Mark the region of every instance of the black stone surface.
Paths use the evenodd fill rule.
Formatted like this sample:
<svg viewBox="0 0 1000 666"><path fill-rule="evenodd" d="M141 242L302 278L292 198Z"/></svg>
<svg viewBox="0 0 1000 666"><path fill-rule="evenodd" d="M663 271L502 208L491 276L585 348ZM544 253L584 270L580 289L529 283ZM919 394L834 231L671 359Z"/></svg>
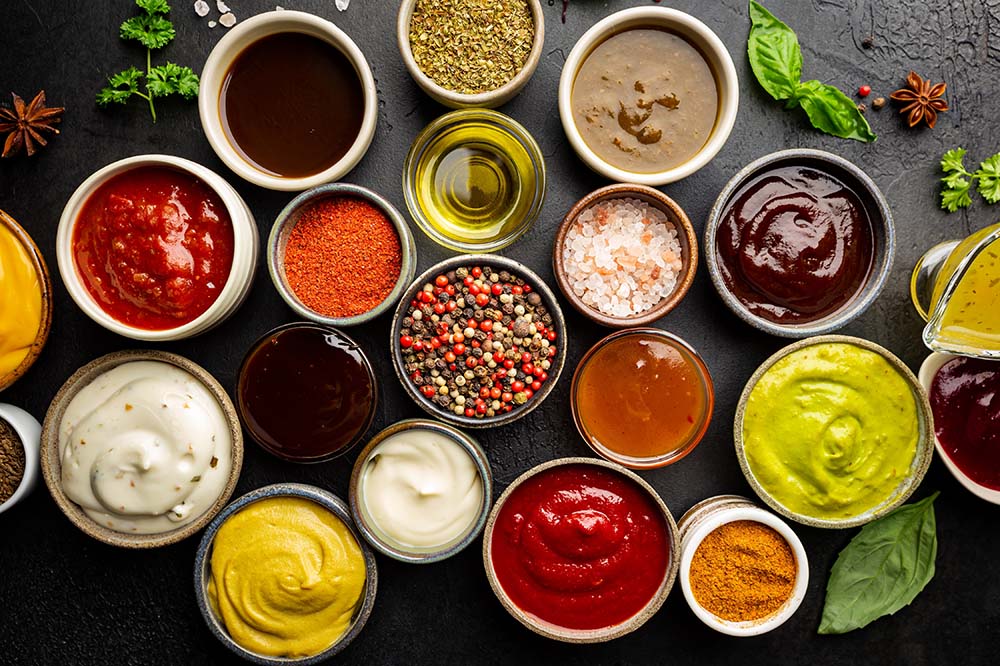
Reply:
<svg viewBox="0 0 1000 666"><path fill-rule="evenodd" d="M947 216L938 209L937 162L947 148L963 145L977 162L1000 149L997 130L1000 6L995 0L905 3L888 0L771 0L769 7L796 30L803 45L805 78L817 78L850 92L867 83L878 97L900 86L909 69L948 82L951 108L933 131L908 129L892 107L867 114L880 140L870 146L813 132L800 113L785 112L754 82L746 59L747 11L744 0L664 2L694 14L717 32L733 55L741 81L740 117L719 157L695 175L662 189L685 207L698 230L723 183L746 162L776 149L800 146L830 150L860 164L884 190L894 210L899 247L886 292L863 317L842 331L883 343L916 369L926 354L919 337L922 324L908 302L909 270L922 251L942 240L961 237L996 220L998 212L977 198L970 211ZM371 622L337 663L481 663L703 664L996 663L994 648L1000 633L1000 510L967 494L936 459L916 497L941 490L936 506L940 544L935 578L909 608L844 637L816 636L827 574L837 554L856 531L823 531L796 526L811 559L809 592L798 614L776 632L748 640L717 635L694 618L676 587L661 611L637 633L606 645L569 646L537 638L505 613L487 586L478 546L440 564L412 567L379 557L380 589ZM55 270L55 231L62 206L82 179L110 161L141 153L170 153L193 159L226 176L252 206L263 236L291 194L266 191L241 181L221 164L202 135L195 103L163 101L154 126L143 103L106 111L94 107L94 96L108 75L144 59L141 50L119 40L116 26L134 11L128 0L4 0L0 5L0 92L15 91L27 98L44 87L52 104L68 107L61 134L36 158L0 161L0 205L33 234L53 271L57 304L51 337L37 365L0 399L26 408L41 420L56 389L77 367L106 352L140 346L96 326L71 302ZM152 552L132 552L104 546L81 533L61 514L42 484L25 502L0 516L0 664L216 664L236 661L207 631L195 606L191 569L197 538ZM730 433L738 394L755 367L785 342L753 331L723 307L702 267L686 300L657 325L681 335L702 352L714 375L717 394L715 418L700 448L674 467L643 473L678 517L693 503L717 493L751 493L737 466ZM534 229L502 254L521 260L551 283L550 246L560 218L580 196L605 183L578 161L564 137L554 101L564 54L594 21L616 10L646 2L573 0L563 25L558 2L546 7L546 53L526 90L501 110L523 123L538 139L548 163L548 199ZM386 0L353 0L347 12L337 12L333 0L279 0L286 8L309 10L336 22L354 38L371 62L380 93L377 135L364 161L344 180L374 188L405 210L399 181L405 151L420 128L445 111L420 92L401 64L394 37L396 3ZM572 425L567 394L572 367L605 332L565 306L570 334L568 365L559 387L541 408L513 426L476 433L491 456L498 493L523 470L552 457L590 454ZM198 339L157 346L191 357L232 390L241 357L257 335L292 318L263 270L246 304L225 325ZM312 467L281 462L249 442L238 494L276 481L303 481L345 495L353 456ZM375 428L422 414L397 384L386 347L389 316L350 331L370 356L383 384ZM224 29L195 16L190 0L173 1L177 40L160 55L198 70ZM450 255L416 230L420 270ZM274 8L276 0L229 0L239 19Z"/></svg>

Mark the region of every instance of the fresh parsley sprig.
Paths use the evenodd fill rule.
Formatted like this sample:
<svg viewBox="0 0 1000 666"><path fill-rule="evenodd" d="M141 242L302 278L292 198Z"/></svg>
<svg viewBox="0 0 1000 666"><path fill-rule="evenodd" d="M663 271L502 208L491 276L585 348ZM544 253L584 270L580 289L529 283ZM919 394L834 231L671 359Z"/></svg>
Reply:
<svg viewBox="0 0 1000 666"><path fill-rule="evenodd" d="M977 190L988 203L994 204L1000 201L1000 154L996 154L980 163L979 169L974 172L969 172L964 165L964 157L967 151L960 147L945 153L941 161L941 167L945 174L941 180L943 184L941 195L941 208L950 212L955 212L960 208L966 208L972 204L971 191L973 182L977 181Z"/></svg>
<svg viewBox="0 0 1000 666"><path fill-rule="evenodd" d="M167 0L136 0L136 5L144 12L121 23L119 34L122 39L136 41L146 47L147 52L145 72L135 67L131 67L110 77L109 84L98 93L97 102L101 107L113 104L125 104L133 95L147 100L152 118L156 122L154 99L178 94L187 99L197 97L200 79L191 69L168 61L163 65L152 67L152 51L162 49L174 39L176 33L173 25L165 16L171 11Z"/></svg>

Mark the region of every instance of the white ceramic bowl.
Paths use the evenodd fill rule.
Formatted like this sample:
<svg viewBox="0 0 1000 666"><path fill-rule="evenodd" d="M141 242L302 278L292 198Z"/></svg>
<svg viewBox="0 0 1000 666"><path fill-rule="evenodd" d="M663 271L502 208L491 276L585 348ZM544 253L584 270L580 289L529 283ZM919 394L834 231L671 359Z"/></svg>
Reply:
<svg viewBox="0 0 1000 666"><path fill-rule="evenodd" d="M576 153L590 168L613 181L658 186L681 180L702 168L720 151L732 131L738 110L739 88L737 73L730 54L718 36L700 20L684 12L670 8L655 6L647 6L627 9L614 13L595 24L579 39L567 58L562 70L558 93L559 112L564 130ZM664 171L652 173L637 173L624 170L607 163L586 145L573 119L571 99L573 86L580 67L595 47L609 37L626 30L641 27L650 27L666 29L687 39L696 46L707 60L716 77L720 98L717 121L708 140L696 154L683 164Z"/></svg>
<svg viewBox="0 0 1000 666"><path fill-rule="evenodd" d="M745 498L734 496L720 496L704 501L693 507L681 519L679 525L681 540L680 582L685 599L693 612L706 625L724 634L740 637L754 636L768 632L780 626L794 614L803 601L808 587L809 571L808 559L804 548L799 538L786 523L776 516L756 506ZM797 564L796 580L790 598L774 613L761 619L739 622L722 619L707 610L698 603L691 588L690 573L693 557L704 538L722 525L741 520L754 521L771 527L785 539L791 548Z"/></svg>
<svg viewBox="0 0 1000 666"><path fill-rule="evenodd" d="M1000 505L1000 491L985 487L970 478L951 460L935 433L935 447L939 457L951 473L965 488L978 497L991 503ZM918 373L919 382L924 387L929 397L934 377L945 363L959 357L948 354L933 352L923 362Z"/></svg>
<svg viewBox="0 0 1000 666"><path fill-rule="evenodd" d="M73 300L94 321L111 331L132 339L158 342L184 339L203 333L222 322L238 309L250 291L258 260L259 236L255 221L249 208L233 187L220 176L207 168L189 160L169 155L139 155L115 162L100 169L84 181L71 196L63 210L57 231L56 248L58 268L64 284ZM102 185L114 176L141 167L167 167L188 173L202 181L220 197L231 219L234 235L234 254L229 277L215 302L204 312L192 321L172 329L150 330L133 327L119 321L103 310L90 294L78 273L72 247L73 231L77 219L88 198Z"/></svg>
<svg viewBox="0 0 1000 666"><path fill-rule="evenodd" d="M494 90L473 94L463 94L440 86L424 73L414 59L409 40L410 23L417 0L402 0L397 17L397 43L406 68L419 87L437 102L452 108L494 108L504 104L517 95L527 83L536 69L544 47L544 17L540 0L527 0L534 21L535 29L532 46L527 59L521 71L505 84Z"/></svg>
<svg viewBox="0 0 1000 666"><path fill-rule="evenodd" d="M9 509L30 493L37 483L39 473L39 453L41 426L33 416L21 408L5 403L0 403L0 418L10 424L20 440L24 449L25 459L23 476L15 492L4 502L0 503L0 514Z"/></svg>
<svg viewBox="0 0 1000 666"><path fill-rule="evenodd" d="M206 137L219 158L240 177L256 185L273 190L300 191L339 179L349 172L364 156L374 136L377 117L377 89L368 63L360 49L350 37L331 22L309 13L287 10L263 13L241 22L220 39L209 55L203 68L198 101L201 121ZM324 40L341 51L353 64L360 79L364 93L364 111L362 124L358 135L348 152L337 162L321 172L305 177L280 177L263 171L249 162L232 146L223 128L220 110L220 95L230 66L246 47L262 38L279 33L301 33Z"/></svg>

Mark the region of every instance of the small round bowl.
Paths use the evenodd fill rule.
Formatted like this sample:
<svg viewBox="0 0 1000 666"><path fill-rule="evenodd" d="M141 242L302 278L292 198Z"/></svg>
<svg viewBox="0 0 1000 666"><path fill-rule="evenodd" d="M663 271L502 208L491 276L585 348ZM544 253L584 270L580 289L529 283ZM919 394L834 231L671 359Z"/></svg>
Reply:
<svg viewBox="0 0 1000 666"><path fill-rule="evenodd" d="M371 190L357 185L335 183L320 186L299 195L288 204L279 214L270 233L267 250L269 272L276 289L286 303L300 316L319 323L339 327L366 323L383 314L398 301L404 289L413 280L416 264L416 247L408 225L399 212L389 201ZM324 199L338 197L351 197L365 201L381 211L392 223L399 238L401 251L401 264L400 273L392 289L382 302L369 311L349 317L327 317L313 310L303 303L288 284L284 268L285 251L289 237L303 210Z"/></svg>
<svg viewBox="0 0 1000 666"><path fill-rule="evenodd" d="M332 23L315 15L299 11L284 10L267 12L242 21L219 40L209 55L202 70L198 105L202 127L208 141L219 158L234 172L242 178L260 187L283 191L300 191L339 179L348 173L365 155L374 136L377 118L377 92L374 79L365 56L350 37ZM358 135L348 152L337 162L321 172L303 177L281 177L263 171L243 158L227 138L220 113L220 98L230 67L245 48L262 38L281 33L302 33L325 41L340 50L352 63L359 77L364 93L364 110L362 124Z"/></svg>
<svg viewBox="0 0 1000 666"><path fill-rule="evenodd" d="M929 467L933 454L933 419L927 395L917 379L905 364L888 350L870 341L851 336L835 335L813 337L795 342L781 349L762 363L749 379L739 399L734 420L734 441L738 461L742 471L752 489L769 508L786 518L811 527L831 529L841 529L860 526L884 516L905 502L922 481ZM915 400L918 423L918 435L914 457L909 469L898 485L894 494L881 504L853 517L840 519L823 519L795 512L787 508L768 493L753 474L744 450L743 433L743 424L746 407L750 394L762 376L776 363L790 354L810 346L826 343L842 343L856 346L880 355L897 371L911 389Z"/></svg>
<svg viewBox="0 0 1000 666"><path fill-rule="evenodd" d="M352 516L358 529L371 546L383 554L403 562L414 563L431 563L446 559L463 550L479 536L485 526L492 499L492 471L487 455L474 438L448 425L427 419L408 419L389 426L377 434L359 454L350 477L349 496ZM382 442L391 436L404 431L421 429L429 430L448 437L461 446L475 464L482 482L482 502L478 517L468 532L457 541L438 548L418 549L402 545L382 533L371 517L364 502L363 471L371 456Z"/></svg>
<svg viewBox="0 0 1000 666"><path fill-rule="evenodd" d="M527 59L521 71L505 84L493 90L475 94L463 94L440 86L424 73L415 61L411 48L409 36L411 19L418 0L402 0L397 17L397 43L405 65L411 76L421 89L437 102L452 108L466 108L470 107L493 108L506 103L519 93L528 82L537 67L543 51L545 30L544 17L540 0L526 0L532 14L535 28L532 46Z"/></svg>
<svg viewBox="0 0 1000 666"><path fill-rule="evenodd" d="M729 52L718 36L699 19L676 9L654 6L647 6L621 10L599 21L581 36L564 62L558 90L558 105L563 128L576 153L591 169L613 181L658 186L678 181L696 172L710 162L726 143L735 123L739 100L739 84L736 70ZM719 91L719 108L715 125L707 141L696 154L683 164L661 172L647 173L630 172L612 165L602 159L586 144L573 119L572 92L578 72L586 59L597 46L609 37L627 30L642 27L663 29L681 36L693 43L706 59L715 77Z"/></svg>
<svg viewBox="0 0 1000 666"><path fill-rule="evenodd" d="M557 232L553 248L553 269L557 283L564 296L576 310L596 323L613 328L620 328L648 325L661 318L679 304L686 294L694 280L698 263L697 238L692 224L683 209L673 200L652 187L628 184L613 184L595 190L578 201L565 216ZM663 212L677 229L682 255L682 268L673 291L652 308L644 312L625 317L619 317L603 313L587 304L573 290L570 279L566 271L563 254L567 233L582 212L603 201L633 197Z"/></svg>
<svg viewBox="0 0 1000 666"><path fill-rule="evenodd" d="M657 492L644 480L636 474L612 462L584 457L568 457L548 461L532 468L521 475L506 488L494 505L485 528L483 544L483 559L485 571L493 592L507 612L528 629L546 638L568 643L583 644L606 642L627 635L642 626L659 610L673 586L679 569L680 559L678 528L667 506ZM493 536L497 518L507 499L522 483L550 469L568 465L587 465L610 470L628 479L643 491L656 505L660 510L666 526L669 545L669 560L664 576L656 593L639 612L622 622L605 628L584 630L565 628L545 621L520 609L509 597L499 582L492 560L491 551Z"/></svg>
<svg viewBox="0 0 1000 666"><path fill-rule="evenodd" d="M408 210L420 229L439 245L455 251L467 253L494 252L512 244L529 230L537 218L545 198L546 184L545 161L537 142L525 128L510 117L488 109L469 109L450 112L431 122L415 138L405 159L403 167L403 192ZM535 176L535 187L529 208L520 223L505 235L480 242L463 241L451 237L437 230L431 222L428 213L421 207L416 193L420 187L417 175L418 166L424 153L441 137L459 129L469 123L485 123L504 133L523 148L531 160Z"/></svg>
<svg viewBox="0 0 1000 666"><path fill-rule="evenodd" d="M1000 505L1000 491L982 485L972 479L961 470L950 457L935 433L934 437L935 447L939 456L949 471L961 485L976 496L988 502ZM933 352L925 359L920 368L918 374L919 380L929 397L934 378L944 364L958 357L953 355L937 352Z"/></svg>
<svg viewBox="0 0 1000 666"><path fill-rule="evenodd" d="M63 210L59 223L56 239L57 262L64 285L77 306L94 321L110 331L129 338L152 342L175 341L199 335L222 323L241 306L251 288L257 265L259 238L256 223L249 208L233 187L217 174L203 166L189 160L168 155L139 155L114 162L97 171L83 182L71 196ZM234 254L229 277L214 303L194 320L173 328L160 330L147 330L122 323L106 312L92 296L80 278L73 250L73 240L75 224L84 206L94 192L112 178L125 172L144 167L170 168L190 175L206 184L222 201L230 217L234 234Z"/></svg>
<svg viewBox="0 0 1000 666"><path fill-rule="evenodd" d="M574 422L581 437L595 453L610 461L632 469L651 469L670 465L677 462L692 452L702 439L710 423L714 407L714 385L707 365L697 351L688 343L676 335L657 328L635 328L615 332L600 340L588 350L578 364L572 380L570 394L571 409ZM596 353L609 344L624 337L638 334L656 336L673 347L689 361L698 372L706 403L705 415L702 421L685 444L675 450L662 455L651 457L632 457L614 451L595 440L588 431L578 405L577 394L583 370ZM618 400L619 396L608 394L607 399L613 401Z"/></svg>
<svg viewBox="0 0 1000 666"><path fill-rule="evenodd" d="M510 424L532 412L548 397L558 380L564 365L568 343L564 318L554 294L538 275L519 262L499 255L460 255L436 264L417 277L405 292L395 312L390 330L389 344L392 350L393 366L397 377L408 395L430 416L462 428L487 428ZM399 342L400 332L410 302L423 286L437 275L464 266L488 266L507 271L527 281L542 298L542 303L551 315L559 343L559 350L548 371L548 378L540 390L524 404L503 415L480 419L456 414L439 407L418 391L407 375Z"/></svg>
<svg viewBox="0 0 1000 666"><path fill-rule="evenodd" d="M0 391L8 387L27 372L37 359L47 340L50 331L53 311L53 296L51 280L47 266L41 253L29 234L9 215L0 209L0 224L14 235L24 246L31 258L38 279L41 292L41 315L39 327L34 340L27 354L18 366L4 376L0 376Z"/></svg>
<svg viewBox="0 0 1000 666"><path fill-rule="evenodd" d="M711 498L698 503L682 516L678 524L681 543L681 554L679 578L684 597L692 611L703 623L721 633L738 637L756 636L774 630L788 620L801 605L808 588L809 570L807 554L799 538L785 522L740 496L724 495ZM721 526L736 521L753 521L770 527L780 534L790 546L797 564L796 580L791 595L778 610L768 616L754 620L736 622L718 617L700 605L691 589L690 570L695 553L705 537Z"/></svg>
<svg viewBox="0 0 1000 666"><path fill-rule="evenodd" d="M53 398L44 420L41 436L41 466L44 479L51 495L61 510L77 528L95 539L113 546L137 549L153 548L173 544L194 534L207 524L225 505L235 488L241 470L243 457L243 435L234 406L223 388L211 374L199 365L179 355L156 350L116 351L98 358L78 369L62 386ZM198 379L217 400L226 418L231 440L231 468L225 487L211 507L195 520L171 531L152 534L135 534L112 530L91 518L83 509L66 495L62 486L62 458L59 446L59 433L62 420L68 406L78 393L101 375L120 365L135 361L157 361L173 365Z"/></svg>
<svg viewBox="0 0 1000 666"><path fill-rule="evenodd" d="M19 439L24 450L25 457L23 474L19 483L13 494L6 501L0 502L0 514L11 508L29 494L38 482L39 456L41 425L33 416L21 408L5 403L0 403L0 420L4 421L9 424Z"/></svg>
<svg viewBox="0 0 1000 666"><path fill-rule="evenodd" d="M261 666L283 665L308 666L322 662L341 652L361 632L373 609L377 588L377 566L374 556L357 533L347 506L341 499L329 492L314 486L296 483L278 483L253 490L230 503L210 524L203 535L196 553L194 569L194 585L197 604L203 618L212 634L232 652L246 660ZM338 640L320 653L302 658L273 657L254 653L241 646L231 637L209 601L207 587L210 577L210 563L214 538L227 519L254 502L277 497L290 497L306 499L319 505L339 518L350 530L361 550L365 561L366 579L363 599L355 613L350 627Z"/></svg>
<svg viewBox="0 0 1000 666"><path fill-rule="evenodd" d="M844 158L824 151L808 149L788 149L768 154L751 162L728 181L718 196L711 210L705 229L702 249L711 279L722 300L736 315L755 328L772 335L790 338L801 338L829 333L846 325L861 315L875 300L884 287L891 269L895 247L894 225L888 202L878 187L864 171ZM743 186L762 172L786 166L805 166L834 175L851 188L861 200L872 224L874 256L868 278L853 299L838 310L818 320L796 324L775 323L753 313L735 297L724 282L720 267L722 261L717 250L716 235L731 201Z"/></svg>

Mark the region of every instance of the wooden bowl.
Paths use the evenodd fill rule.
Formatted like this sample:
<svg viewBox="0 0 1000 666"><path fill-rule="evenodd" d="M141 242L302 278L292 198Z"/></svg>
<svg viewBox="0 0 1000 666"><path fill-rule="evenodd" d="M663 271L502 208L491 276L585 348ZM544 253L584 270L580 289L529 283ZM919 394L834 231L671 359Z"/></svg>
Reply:
<svg viewBox="0 0 1000 666"><path fill-rule="evenodd" d="M94 360L77 370L63 385L53 399L45 417L41 438L40 462L46 484L57 505L76 527L95 539L114 546L137 549L160 547L180 541L192 535L209 523L226 504L235 488L241 471L243 455L243 434L236 411L228 395L215 378L200 366L185 358L171 353L153 350L116 351ZM120 365L133 361L157 361L174 365L198 379L217 400L225 415L232 441L230 474L225 486L213 505L195 520L171 531L149 534L134 534L113 530L97 522L65 494L62 485L59 431L63 416L68 406L77 393L104 373Z"/></svg>
<svg viewBox="0 0 1000 666"><path fill-rule="evenodd" d="M37 359L48 338L51 326L53 307L53 294L51 281L48 269L41 253L29 234L11 217L0 209L0 225L9 230L25 247L31 259L38 278L41 291L41 315L39 327L34 341L25 357L19 365L10 372L0 377L0 391L8 387L27 372Z"/></svg>
<svg viewBox="0 0 1000 666"><path fill-rule="evenodd" d="M578 201L566 215L558 229L553 247L553 270L558 284L565 297L576 310L596 323L613 328L622 328L648 325L666 315L684 298L694 279L698 263L697 237L692 224L683 209L673 200L652 187L635 184L613 184L595 190ZM606 314L584 303L572 288L563 257L563 249L568 231L583 211L598 203L609 199L635 198L659 210L676 226L682 253L682 268L673 291L651 309L631 316L619 317Z"/></svg>

